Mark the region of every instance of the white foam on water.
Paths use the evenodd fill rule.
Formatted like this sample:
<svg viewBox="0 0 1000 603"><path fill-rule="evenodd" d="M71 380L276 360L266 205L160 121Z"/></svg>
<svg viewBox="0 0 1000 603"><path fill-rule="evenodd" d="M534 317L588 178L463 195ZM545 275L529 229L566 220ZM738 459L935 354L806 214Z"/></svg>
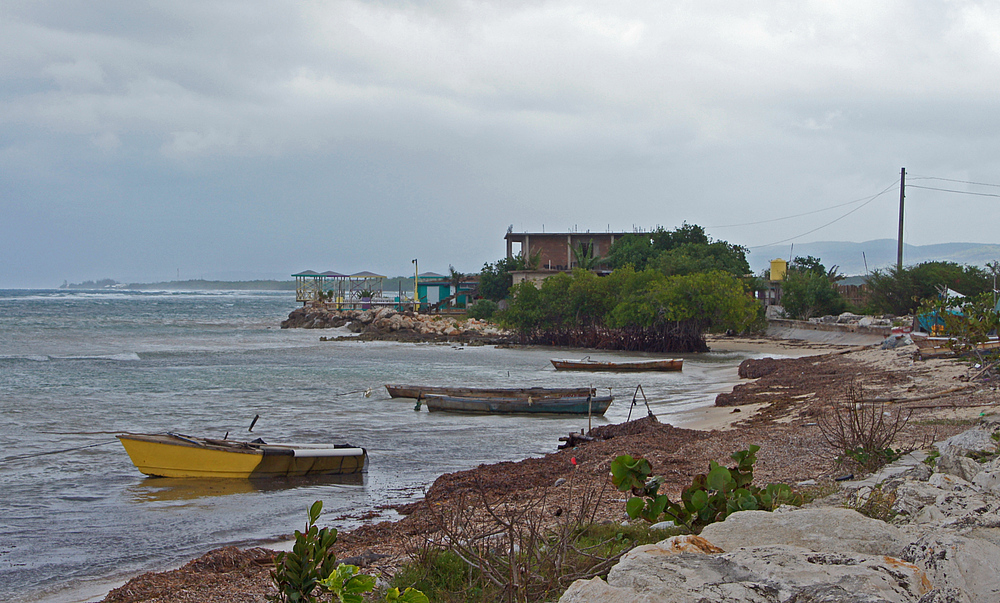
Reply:
<svg viewBox="0 0 1000 603"><path fill-rule="evenodd" d="M95 355L77 355L55 356L51 356L51 360L106 360L128 362L142 360L138 353L131 352L129 353L99 354Z"/></svg>

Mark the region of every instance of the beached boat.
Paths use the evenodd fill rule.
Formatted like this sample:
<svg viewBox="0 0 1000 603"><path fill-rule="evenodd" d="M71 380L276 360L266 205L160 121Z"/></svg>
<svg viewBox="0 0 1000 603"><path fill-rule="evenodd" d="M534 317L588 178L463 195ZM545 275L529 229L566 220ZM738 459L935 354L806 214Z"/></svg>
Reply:
<svg viewBox="0 0 1000 603"><path fill-rule="evenodd" d="M347 445L285 444L268 444L260 440L248 442L193 437L179 434L129 434L117 435L135 466L146 475L163 477L242 478L293 477L361 473L367 469L367 456L366 449Z"/></svg>
<svg viewBox="0 0 1000 603"><path fill-rule="evenodd" d="M426 398L430 396L448 396L462 398L512 398L527 399L529 396L536 400L557 397L583 397L596 395L596 391L590 387L570 388L544 388L540 387L522 388L484 388L396 385L388 384L385 386L391 398Z"/></svg>
<svg viewBox="0 0 1000 603"><path fill-rule="evenodd" d="M683 359L668 359L618 362L598 361L590 360L589 357L580 360L568 359L550 359L556 370L603 371L682 371Z"/></svg>
<svg viewBox="0 0 1000 603"><path fill-rule="evenodd" d="M486 414L584 414L603 415L614 400L612 396L582 396L552 397L536 399L531 397L501 398L476 398L432 395L423 400L429 411L439 411Z"/></svg>
<svg viewBox="0 0 1000 603"><path fill-rule="evenodd" d="M918 353L921 359L936 358L954 356L958 354L952 347L955 341L954 338L938 336L924 336L914 333L910 337L918 349ZM983 352L992 352L1000 350L1000 340L991 337L986 341L974 346L975 350ZM967 353L972 353L971 348Z"/></svg>

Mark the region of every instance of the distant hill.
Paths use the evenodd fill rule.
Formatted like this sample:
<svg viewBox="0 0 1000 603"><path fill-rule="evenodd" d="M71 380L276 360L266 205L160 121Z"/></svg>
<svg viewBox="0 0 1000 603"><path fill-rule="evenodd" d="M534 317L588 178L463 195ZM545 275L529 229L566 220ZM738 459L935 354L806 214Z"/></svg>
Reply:
<svg viewBox="0 0 1000 603"><path fill-rule="evenodd" d="M897 242L893 239L879 239L860 243L829 241L794 244L794 248L788 245L762 247L753 249L747 258L755 275L769 267L771 259L811 255L820 259L826 267L837 265L841 273L848 275L866 275L865 259L867 262L867 271L893 266L896 261ZM984 265L988 262L1000 259L1000 245L975 243L946 243L917 246L904 244L903 261L905 266L930 261L950 261L962 264Z"/></svg>
<svg viewBox="0 0 1000 603"><path fill-rule="evenodd" d="M91 280L80 283L72 283L64 282L59 288L66 289L82 289L86 290L107 289L154 290L178 290L187 291L220 290L269 291L296 291L296 284L295 280L269 280L265 279L232 281L196 279L150 283L120 283L112 279L102 279L97 281ZM413 277L403 277L399 276L383 280L383 291L387 294L401 290L407 292L412 296L413 286Z"/></svg>

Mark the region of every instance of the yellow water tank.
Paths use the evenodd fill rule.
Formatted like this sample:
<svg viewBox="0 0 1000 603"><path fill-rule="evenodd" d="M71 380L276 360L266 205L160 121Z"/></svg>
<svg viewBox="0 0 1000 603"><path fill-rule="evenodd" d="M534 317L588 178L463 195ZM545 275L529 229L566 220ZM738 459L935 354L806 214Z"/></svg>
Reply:
<svg viewBox="0 0 1000 603"><path fill-rule="evenodd" d="M775 259L770 262L770 281L784 281L787 271L787 264L786 260L778 258L780 259Z"/></svg>

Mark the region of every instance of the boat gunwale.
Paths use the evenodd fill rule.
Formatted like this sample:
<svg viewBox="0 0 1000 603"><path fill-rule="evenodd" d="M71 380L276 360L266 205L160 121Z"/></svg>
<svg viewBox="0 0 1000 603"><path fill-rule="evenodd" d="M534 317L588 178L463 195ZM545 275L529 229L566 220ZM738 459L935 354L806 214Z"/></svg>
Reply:
<svg viewBox="0 0 1000 603"><path fill-rule="evenodd" d="M613 403L614 396L608 396L572 397L553 399L546 399L530 402L523 399L510 399L506 400L467 398L448 396L429 396L425 402L429 412L450 412L474 414L546 415L603 415ZM581 406L580 410L568 410L576 406ZM582 404L589 404L587 409L582 408ZM504 404L513 408L501 408Z"/></svg>
<svg viewBox="0 0 1000 603"><path fill-rule="evenodd" d="M386 384L385 386L391 398L427 398L431 396L450 396L481 399L513 398L524 399L531 397L538 399L572 396L586 397L588 395L595 396L598 388L590 387L548 388L544 387L514 388L484 388L437 386L418 386L394 384Z"/></svg>
<svg viewBox="0 0 1000 603"><path fill-rule="evenodd" d="M620 362L608 361L599 361L584 359L574 359L557 358L549 360L556 370L608 371L648 371L675 372L683 370L683 358L644 360L637 360Z"/></svg>

